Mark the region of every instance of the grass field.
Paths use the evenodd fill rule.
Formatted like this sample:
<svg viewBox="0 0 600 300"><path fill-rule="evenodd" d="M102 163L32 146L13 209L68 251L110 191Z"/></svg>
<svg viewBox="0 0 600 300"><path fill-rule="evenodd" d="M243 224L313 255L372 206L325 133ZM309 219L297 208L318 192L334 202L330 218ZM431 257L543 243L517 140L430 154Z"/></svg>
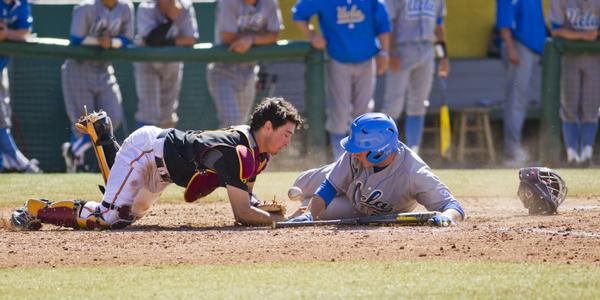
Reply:
<svg viewBox="0 0 600 300"><path fill-rule="evenodd" d="M443 262L437 261L415 262L386 262L366 261L360 262L216 265L142 267L118 267L0 270L0 298L7 299L141 299L360 299L423 299L427 298L458 299L599 299L600 270L596 268L485 262Z"/></svg>
<svg viewBox="0 0 600 300"><path fill-rule="evenodd" d="M0 206L14 206L19 205L28 198L45 198L53 200L72 199L98 200L102 197L98 189L93 187L102 183L101 175L97 174L48 174L34 175L14 174L10 175L0 174ZM518 171L511 169L503 169L459 170L445 169L436 171L436 173L458 198L465 197L512 197L516 195L516 188L518 184ZM600 176L600 169L559 169L558 171L568 184L570 196L591 196L600 194L599 180ZM259 177L254 191L262 198L269 198L275 195L282 198L286 197L288 187L292 185L298 172L267 172ZM171 184L159 201L163 203L176 203L181 202L183 189ZM210 195L207 200L211 201L226 200L226 195L223 189L218 189L216 193Z"/></svg>
<svg viewBox="0 0 600 300"><path fill-rule="evenodd" d="M346 299L422 298L437 297L449 299L600 299L600 267L577 264L573 265L561 263L502 262L484 257L469 260L436 258L432 256L419 260L383 259L373 256L367 259L354 260L265 262L233 264L167 264L156 266L134 266L124 265L90 266L22 267L0 268L0 299L111 299L304 299L323 298ZM75 199L100 200L100 194L94 186L102 181L99 174L45 174L41 175L0 175L0 205L5 213L30 197L42 197L54 200ZM518 179L516 170L501 169L497 170L441 170L435 171L459 198L515 198ZM565 169L559 171L569 186L569 197L598 197L600 193L600 170L594 169L581 170ZM284 197L297 172L261 174L255 191L261 198ZM161 203L181 203L182 188L171 186L161 198ZM225 199L224 191L220 190L207 201L218 202ZM27 240L20 248L36 247L36 238ZM92 244L84 254L102 257L104 253L96 253ZM0 259L11 259L10 253L0 253ZM382 240L381 247L391 247L387 242ZM257 256L270 254L257 251ZM51 235L55 240L60 232ZM0 229L0 235L9 233Z"/></svg>

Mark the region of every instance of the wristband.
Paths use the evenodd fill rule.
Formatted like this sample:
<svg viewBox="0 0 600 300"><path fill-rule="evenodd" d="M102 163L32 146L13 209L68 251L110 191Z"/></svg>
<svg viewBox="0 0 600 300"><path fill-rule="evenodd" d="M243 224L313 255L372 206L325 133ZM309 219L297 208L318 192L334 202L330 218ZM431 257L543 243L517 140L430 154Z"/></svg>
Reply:
<svg viewBox="0 0 600 300"><path fill-rule="evenodd" d="M447 58L448 56L446 45L447 44L443 41L439 41L435 43L434 44L434 48L435 54L437 58Z"/></svg>
<svg viewBox="0 0 600 300"><path fill-rule="evenodd" d="M121 39L119 38L112 38L111 41L111 48L116 48L114 49L121 48L123 45L123 43Z"/></svg>

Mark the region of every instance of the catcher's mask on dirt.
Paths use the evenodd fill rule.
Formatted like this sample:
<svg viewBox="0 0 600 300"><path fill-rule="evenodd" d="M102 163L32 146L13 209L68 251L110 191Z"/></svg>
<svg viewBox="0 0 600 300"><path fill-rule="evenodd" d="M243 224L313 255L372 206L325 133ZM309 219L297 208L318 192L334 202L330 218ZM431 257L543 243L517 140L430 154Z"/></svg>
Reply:
<svg viewBox="0 0 600 300"><path fill-rule="evenodd" d="M565 183L558 173L548 168L538 167L531 167L529 168L523 168L519 170L519 176L520 182L518 190L518 195L524 206L529 210L529 214L533 215L537 215L541 214L545 215L556 214L559 206L565 199L567 192L567 188Z"/></svg>
<svg viewBox="0 0 600 300"><path fill-rule="evenodd" d="M386 114L380 113L367 113L358 117L352 122L350 135L341 140L341 146L347 151L351 153L357 153L365 151L370 151L366 159L371 163L378 164L385 160L398 149L400 142L398 139L398 131L394 120Z"/></svg>

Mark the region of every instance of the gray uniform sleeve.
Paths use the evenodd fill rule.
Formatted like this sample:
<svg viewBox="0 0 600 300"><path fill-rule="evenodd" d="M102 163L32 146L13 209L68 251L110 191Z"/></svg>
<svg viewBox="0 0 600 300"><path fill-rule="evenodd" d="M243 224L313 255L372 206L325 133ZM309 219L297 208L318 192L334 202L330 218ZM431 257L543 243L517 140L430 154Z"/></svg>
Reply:
<svg viewBox="0 0 600 300"><path fill-rule="evenodd" d="M198 31L195 11L192 3L181 3L184 5L184 9L174 21L174 23L177 27L179 31L178 36L183 37L191 37L198 38Z"/></svg>
<svg viewBox="0 0 600 300"><path fill-rule="evenodd" d="M446 7L445 0L440 0L440 4L438 8L437 15L438 18L442 18L446 16L447 12L446 11Z"/></svg>
<svg viewBox="0 0 600 300"><path fill-rule="evenodd" d="M91 24L88 15L93 7L85 4L74 6L73 13L71 22L70 35L73 36L83 38L88 35Z"/></svg>
<svg viewBox="0 0 600 300"><path fill-rule="evenodd" d="M564 25L565 21L564 10L563 5L562 5L564 1L558 0L551 0L550 9L549 19L550 23L555 24L562 26Z"/></svg>
<svg viewBox="0 0 600 300"><path fill-rule="evenodd" d="M124 37L132 41L134 36L134 13L133 4L128 1L123 3L124 4L123 19L122 26L120 30L119 35Z"/></svg>
<svg viewBox="0 0 600 300"><path fill-rule="evenodd" d="M230 0L219 0L218 4L217 2L218 7L216 19L216 28L219 28L219 35L223 32L227 32L238 33L238 24L237 20L240 8L239 5L235 5L234 1Z"/></svg>
<svg viewBox="0 0 600 300"><path fill-rule="evenodd" d="M139 37L143 38L147 36L153 28L155 28L158 24L158 18L154 17L155 11L155 7L151 6L146 3L141 3L137 10L137 19L136 17L137 30Z"/></svg>
<svg viewBox="0 0 600 300"><path fill-rule="evenodd" d="M351 156L348 152L344 152L342 156L334 163L333 167L330 172L326 175L326 179L329 180L339 193L340 192L347 191L353 179L353 175L354 173L352 163Z"/></svg>
<svg viewBox="0 0 600 300"><path fill-rule="evenodd" d="M281 13L279 6L276 0L270 0L272 4L271 9L271 10L268 14L268 19L266 29L269 32L278 32L283 29Z"/></svg>
<svg viewBox="0 0 600 300"><path fill-rule="evenodd" d="M412 194L414 195L418 203L426 207L428 210L433 211L443 207L450 202L455 200L449 190L431 170L430 168L424 167L419 170L415 173L411 175L410 189Z"/></svg>
<svg viewBox="0 0 600 300"><path fill-rule="evenodd" d="M398 0L385 0L385 3L386 9L388 13L389 18L392 25L392 30L396 30L396 28L394 26L393 22L398 16Z"/></svg>

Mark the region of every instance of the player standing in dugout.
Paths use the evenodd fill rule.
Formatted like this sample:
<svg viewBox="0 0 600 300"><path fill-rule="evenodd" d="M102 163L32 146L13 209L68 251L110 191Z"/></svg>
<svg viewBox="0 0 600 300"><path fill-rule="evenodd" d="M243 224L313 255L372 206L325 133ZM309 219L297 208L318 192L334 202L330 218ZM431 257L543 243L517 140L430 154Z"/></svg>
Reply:
<svg viewBox="0 0 600 300"><path fill-rule="evenodd" d="M73 200L50 202L45 200L31 199L11 215L11 223L14 229L37 230L44 223L80 229L115 229L124 228L144 216L168 185L173 183L186 188L184 197L187 202L193 202L212 193L218 187L225 187L236 222L245 225L265 225L284 219L283 213L269 213L261 209L261 202L253 196L252 191L256 178L265 168L271 157L289 145L296 128L302 124L303 120L293 105L281 98L266 98L256 108L251 117L250 126L237 126L222 130L208 131L181 131L173 128L164 130L154 126L145 126L133 132L123 143L114 160L114 164L108 164L110 172L102 202ZM94 143L101 145L105 153L115 153L115 144L109 117L103 112L80 122L94 122L93 127L98 138ZM112 160L106 156L105 161Z"/></svg>

